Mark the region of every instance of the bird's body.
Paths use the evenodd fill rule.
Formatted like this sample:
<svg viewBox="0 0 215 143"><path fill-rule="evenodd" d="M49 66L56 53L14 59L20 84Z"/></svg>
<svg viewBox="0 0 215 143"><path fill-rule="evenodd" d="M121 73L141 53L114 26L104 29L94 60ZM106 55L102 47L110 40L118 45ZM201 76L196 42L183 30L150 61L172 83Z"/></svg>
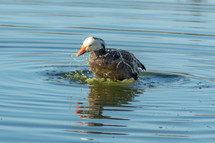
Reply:
<svg viewBox="0 0 215 143"><path fill-rule="evenodd" d="M104 41L102 39L93 37L88 37L84 42L82 48L77 55L78 56L86 52L90 51L91 53L89 63L90 61L90 67L92 71L96 77L103 78L107 79L107 78L115 80L120 80L133 78L137 81L139 74L140 70L145 70L145 68L143 64L131 53L127 51L114 49L106 48L105 47ZM89 49L87 49L87 45L93 49L92 51L89 47ZM93 44L98 46L96 47L100 47L98 48L93 47ZM94 43L97 42L99 43ZM84 49L86 50L81 50Z"/></svg>

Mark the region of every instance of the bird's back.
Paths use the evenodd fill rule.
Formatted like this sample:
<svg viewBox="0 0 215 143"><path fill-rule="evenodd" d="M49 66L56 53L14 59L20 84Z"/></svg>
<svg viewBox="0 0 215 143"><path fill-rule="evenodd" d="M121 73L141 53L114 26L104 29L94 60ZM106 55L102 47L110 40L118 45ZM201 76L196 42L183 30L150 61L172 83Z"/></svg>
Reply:
<svg viewBox="0 0 215 143"><path fill-rule="evenodd" d="M92 52L90 58L90 66L92 71L97 77L102 78L108 78L116 80L130 79L131 78L137 79L138 77L139 72L139 68L143 70L145 70L145 68L143 64L131 53L127 51L123 50L110 49L108 48L105 50L106 51L102 53L95 51Z"/></svg>

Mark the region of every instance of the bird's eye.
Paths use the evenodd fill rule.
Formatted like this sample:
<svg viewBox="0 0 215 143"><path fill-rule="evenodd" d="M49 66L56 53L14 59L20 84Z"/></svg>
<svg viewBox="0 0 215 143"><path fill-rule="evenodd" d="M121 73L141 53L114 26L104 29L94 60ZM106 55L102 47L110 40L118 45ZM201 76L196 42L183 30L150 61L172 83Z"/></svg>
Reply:
<svg viewBox="0 0 215 143"><path fill-rule="evenodd" d="M91 47L93 45L91 44L88 46Z"/></svg>

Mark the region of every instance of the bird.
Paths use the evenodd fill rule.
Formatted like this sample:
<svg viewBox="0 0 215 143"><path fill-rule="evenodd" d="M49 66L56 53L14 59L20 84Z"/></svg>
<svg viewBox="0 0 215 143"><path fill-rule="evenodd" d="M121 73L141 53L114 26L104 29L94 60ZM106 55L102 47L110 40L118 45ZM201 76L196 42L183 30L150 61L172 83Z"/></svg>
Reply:
<svg viewBox="0 0 215 143"><path fill-rule="evenodd" d="M89 60L90 67L92 72L96 77L101 78L114 80L118 80L123 81L121 80L128 79L132 78L136 80L137 80L141 71L145 71L146 69L145 67L132 53L125 50L109 48L106 48L104 40L100 38L94 37L89 37L84 40L84 41L81 48L77 54L75 55L78 56L82 55L87 52L91 52L91 54Z"/></svg>

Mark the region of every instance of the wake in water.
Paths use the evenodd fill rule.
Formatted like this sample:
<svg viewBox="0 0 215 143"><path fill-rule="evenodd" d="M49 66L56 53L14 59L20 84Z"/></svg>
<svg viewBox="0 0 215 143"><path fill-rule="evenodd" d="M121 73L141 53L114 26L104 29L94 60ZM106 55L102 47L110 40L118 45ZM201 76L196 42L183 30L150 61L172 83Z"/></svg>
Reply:
<svg viewBox="0 0 215 143"><path fill-rule="evenodd" d="M48 71L46 74L50 77L46 80L54 80L62 83L63 81L64 83L67 81L70 83L82 84L91 85L99 85L118 86L129 86L133 88L151 88L180 86L189 83L189 77L183 75L177 74L168 73L154 72L142 72L138 80L134 80L133 78L120 81L118 80L113 80L101 78L98 78L94 77L92 72L88 70L76 70L71 72L66 72Z"/></svg>
<svg viewBox="0 0 215 143"><path fill-rule="evenodd" d="M130 87L133 89L139 89L156 88L160 88L164 87L168 88L179 87L185 87L189 89L202 89L211 87L213 85L209 80L184 73L169 72L151 71L144 72L140 73L140 76L138 80L134 80L133 78L129 79L126 79L122 81L99 78L94 77L93 73L89 70L84 70L87 66L81 67L78 68L83 68L83 70L79 70L69 71L71 70L71 66L54 66L54 70L47 70L45 75L46 77L45 81L54 81L61 84L65 84L67 85L74 84L78 85L107 86L119 86ZM74 68L73 65L72 68ZM47 68L50 69L50 67Z"/></svg>

